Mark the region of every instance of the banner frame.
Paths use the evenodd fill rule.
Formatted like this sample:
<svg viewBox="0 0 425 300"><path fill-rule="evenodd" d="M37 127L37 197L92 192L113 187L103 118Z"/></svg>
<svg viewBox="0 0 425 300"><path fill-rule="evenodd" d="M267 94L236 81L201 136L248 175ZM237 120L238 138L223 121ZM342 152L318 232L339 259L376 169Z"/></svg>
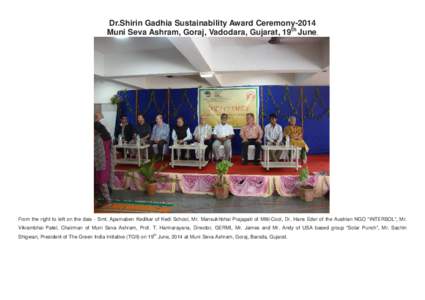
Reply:
<svg viewBox="0 0 425 300"><path fill-rule="evenodd" d="M220 87L198 87L198 101L197 106L198 120L198 124L200 124L200 101L201 91L204 90L224 90L243 89L255 89L256 91L256 117L255 122L261 126L259 122L260 120L260 115L259 117L260 109L260 87L256 85L252 85L254 86L240 86ZM234 129L240 129L240 127L236 127L232 125Z"/></svg>

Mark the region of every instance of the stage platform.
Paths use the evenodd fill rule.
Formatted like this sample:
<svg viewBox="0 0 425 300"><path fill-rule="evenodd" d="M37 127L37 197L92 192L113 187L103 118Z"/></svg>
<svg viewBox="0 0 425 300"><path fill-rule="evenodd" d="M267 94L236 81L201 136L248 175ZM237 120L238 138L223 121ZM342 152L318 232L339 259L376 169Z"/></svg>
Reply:
<svg viewBox="0 0 425 300"><path fill-rule="evenodd" d="M298 189L299 183L297 171L293 168L283 168L266 170L260 165L242 165L239 157L233 157L232 161L234 164L230 169L225 179L229 185L230 193L235 196L246 197L269 197L276 194L285 197L294 197L298 196ZM178 167L172 168L169 166L161 172L162 176L166 176L170 178L171 182L163 183L157 183L157 193L170 193L181 192L185 194L204 194L213 195L213 187L217 179L215 168L216 164L211 162L207 166L200 170L194 167ZM322 197L329 192L329 155L310 155L307 165L309 169L310 173L307 183L314 187L314 192L317 197ZM123 190L144 191L145 187L143 178L137 171L135 166L123 165L117 165L114 171L114 190ZM161 163L169 164L168 160Z"/></svg>
<svg viewBox="0 0 425 300"><path fill-rule="evenodd" d="M263 176L272 175L298 175L297 171L293 168L282 168L272 169L268 171L260 165L253 165L251 161L248 165L242 165L240 156L234 156L232 159L233 166L229 170L229 175L265 175ZM168 166L163 172L169 173L188 174L215 174L216 172L215 168L216 164L210 161L206 167L199 169L196 167L177 167L171 168L169 165L169 160L164 160L162 163ZM309 155L307 165L310 173L315 173L319 172L329 175L330 166L329 163L329 155ZM126 165L118 164L115 168L116 171L123 171L132 170L138 167L131 165Z"/></svg>

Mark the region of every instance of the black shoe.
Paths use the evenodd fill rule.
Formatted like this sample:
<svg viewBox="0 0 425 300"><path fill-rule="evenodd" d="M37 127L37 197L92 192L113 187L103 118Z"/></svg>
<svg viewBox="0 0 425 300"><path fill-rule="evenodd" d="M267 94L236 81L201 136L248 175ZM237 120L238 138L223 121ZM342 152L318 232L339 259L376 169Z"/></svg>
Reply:
<svg viewBox="0 0 425 300"><path fill-rule="evenodd" d="M252 163L255 165L260 165L260 162L257 160L256 160Z"/></svg>
<svg viewBox="0 0 425 300"><path fill-rule="evenodd" d="M242 163L242 165L248 165L248 161L247 160L243 160Z"/></svg>

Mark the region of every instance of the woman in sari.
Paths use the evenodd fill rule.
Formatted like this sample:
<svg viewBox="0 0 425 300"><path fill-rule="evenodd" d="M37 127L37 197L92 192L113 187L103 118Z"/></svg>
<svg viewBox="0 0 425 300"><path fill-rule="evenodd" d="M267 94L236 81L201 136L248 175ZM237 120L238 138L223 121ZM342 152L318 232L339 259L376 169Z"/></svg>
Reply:
<svg viewBox="0 0 425 300"><path fill-rule="evenodd" d="M289 125L284 128L284 130L283 135L284 133L285 138L289 137L290 143L293 146L301 148L301 153L300 157L305 165L306 161L307 163L307 153L309 149L308 146L303 139L303 129L301 126L297 126L296 123L296 117L292 116L289 119Z"/></svg>
<svg viewBox="0 0 425 300"><path fill-rule="evenodd" d="M94 157L95 179L95 190L96 194L100 194L103 198L105 205L110 205L112 202L110 195L110 188L112 176L111 143L111 137L109 133L103 125L99 122L95 122L94 126L95 128L94 133Z"/></svg>

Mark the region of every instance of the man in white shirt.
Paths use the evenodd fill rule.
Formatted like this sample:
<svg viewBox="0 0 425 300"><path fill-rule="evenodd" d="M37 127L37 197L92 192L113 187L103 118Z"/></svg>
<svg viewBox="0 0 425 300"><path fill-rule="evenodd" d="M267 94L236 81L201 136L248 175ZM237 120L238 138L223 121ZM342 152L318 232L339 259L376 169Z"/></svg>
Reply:
<svg viewBox="0 0 425 300"><path fill-rule="evenodd" d="M270 118L270 123L265 126L265 132L266 144L269 145L282 145L283 135L282 127L278 124L277 123L277 117L275 114L271 114L269 118ZM270 154L273 161L278 161L280 157L282 152L281 150L276 150L278 151L270 151Z"/></svg>
<svg viewBox="0 0 425 300"><path fill-rule="evenodd" d="M225 155L224 159L230 161L231 145L231 139L232 139L234 135L234 131L232 126L228 124L227 125L228 115L224 113L221 116L221 123L215 126L213 133L215 140L212 147L213 147L213 152L216 159L219 157L219 148L222 144L224 147L224 151Z"/></svg>
<svg viewBox="0 0 425 300"><path fill-rule="evenodd" d="M205 116L201 116L200 119L200 123L195 129L194 133L194 137L196 142L200 143L203 141L204 144L208 146L205 152L205 160L208 161L212 146L212 138L211 140L212 134L212 129L210 125L206 123L206 119Z"/></svg>

